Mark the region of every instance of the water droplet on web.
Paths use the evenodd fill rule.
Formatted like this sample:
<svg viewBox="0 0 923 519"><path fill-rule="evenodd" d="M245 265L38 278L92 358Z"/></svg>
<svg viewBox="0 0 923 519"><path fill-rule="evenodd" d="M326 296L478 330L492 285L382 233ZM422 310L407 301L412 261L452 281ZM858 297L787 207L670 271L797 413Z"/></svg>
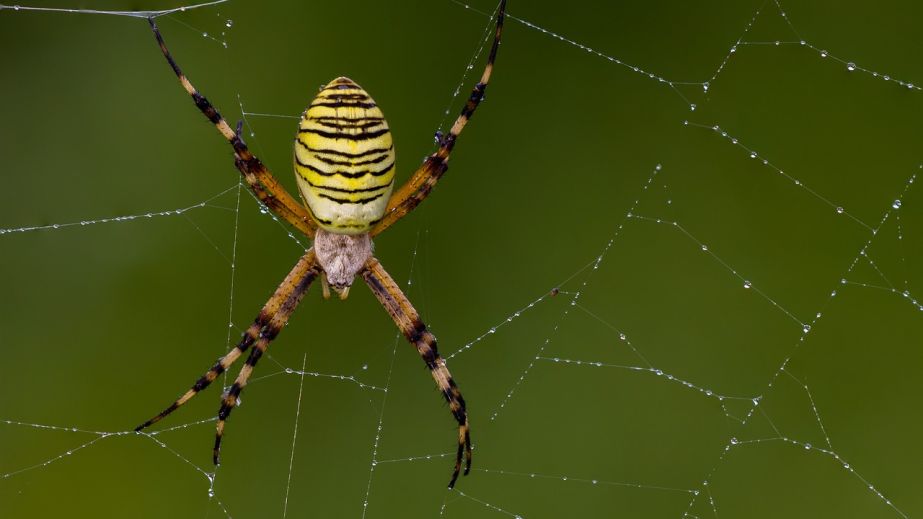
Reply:
<svg viewBox="0 0 923 519"><path fill-rule="evenodd" d="M737 47L736 46L732 46L730 49L730 52L731 54L736 53L737 49Z"/></svg>
<svg viewBox="0 0 923 519"><path fill-rule="evenodd" d="M743 285L745 289L749 289L752 287L752 283L748 280L745 280Z"/></svg>
<svg viewBox="0 0 923 519"><path fill-rule="evenodd" d="M19 5L15 5L14 4L13 9L16 11L20 10L20 6Z"/></svg>
<svg viewBox="0 0 923 519"><path fill-rule="evenodd" d="M227 28L231 28L233 25L233 20L229 19L227 21L226 19L225 25Z"/></svg>
<svg viewBox="0 0 923 519"><path fill-rule="evenodd" d="M883 78L885 81L889 81L891 79L889 75L884 75Z"/></svg>
<svg viewBox="0 0 923 519"><path fill-rule="evenodd" d="M851 62L847 63L847 69L848 71L852 71L856 70L857 67L856 67L855 63Z"/></svg>
<svg viewBox="0 0 923 519"><path fill-rule="evenodd" d="M826 58L828 55L827 51L826 50L822 50L820 51L820 55L822 58Z"/></svg>
<svg viewBox="0 0 923 519"><path fill-rule="evenodd" d="M696 109L696 104L692 103L694 104L690 104L690 109L691 111L695 111Z"/></svg>
<svg viewBox="0 0 923 519"><path fill-rule="evenodd" d="M704 92L708 92L709 88L709 82L705 82L704 84L703 82L703 90Z"/></svg>
<svg viewBox="0 0 923 519"><path fill-rule="evenodd" d="M754 151L751 151L750 154L750 158L757 158L758 154Z"/></svg>
<svg viewBox="0 0 923 519"><path fill-rule="evenodd" d="M730 442L732 445L736 445L740 442L739 441L736 437L732 437L730 440Z"/></svg>
<svg viewBox="0 0 923 519"><path fill-rule="evenodd" d="M803 332L806 333L810 332L811 328L811 325L807 324L804 324L803 327Z"/></svg>
<svg viewBox="0 0 923 519"><path fill-rule="evenodd" d="M839 214L843 214L845 210L844 209L843 207L839 207L839 205L836 209L836 212Z"/></svg>
<svg viewBox="0 0 923 519"><path fill-rule="evenodd" d="M708 251L708 249L707 245L703 245L705 244L701 245L701 250L704 251Z"/></svg>
<svg viewBox="0 0 923 519"><path fill-rule="evenodd" d="M892 208L897 209L899 209L900 208L902 203L901 200L895 200L892 204Z"/></svg>
<svg viewBox="0 0 923 519"><path fill-rule="evenodd" d="M812 448L812 444L810 443L806 443L804 446L804 447L806 450L810 450Z"/></svg>

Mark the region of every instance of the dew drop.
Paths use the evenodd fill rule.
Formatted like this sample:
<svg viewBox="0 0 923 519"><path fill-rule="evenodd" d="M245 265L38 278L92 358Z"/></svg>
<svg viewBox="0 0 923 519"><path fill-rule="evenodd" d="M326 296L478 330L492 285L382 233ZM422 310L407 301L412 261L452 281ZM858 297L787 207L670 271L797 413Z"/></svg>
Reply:
<svg viewBox="0 0 923 519"><path fill-rule="evenodd" d="M810 332L811 329L811 325L807 324L803 325L803 332L806 333Z"/></svg>
<svg viewBox="0 0 923 519"><path fill-rule="evenodd" d="M810 443L806 443L804 446L804 447L806 450L810 450L812 448L812 444Z"/></svg>
<svg viewBox="0 0 923 519"><path fill-rule="evenodd" d="M730 442L732 445L736 445L740 442L739 441L736 437L732 437L730 440Z"/></svg>
<svg viewBox="0 0 923 519"><path fill-rule="evenodd" d="M750 154L750 158L757 158L758 154L754 151L751 151Z"/></svg>
<svg viewBox="0 0 923 519"><path fill-rule="evenodd" d="M701 246L701 250L704 251L708 251L708 249L707 245L702 244L704 245Z"/></svg>
<svg viewBox="0 0 923 519"><path fill-rule="evenodd" d="M845 210L844 209L843 207L838 207L837 206L836 211L839 214L843 214Z"/></svg>
<svg viewBox="0 0 923 519"><path fill-rule="evenodd" d="M226 19L225 25L227 28L231 28L233 25L233 20L229 19L227 21Z"/></svg>
<svg viewBox="0 0 923 519"><path fill-rule="evenodd" d="M737 49L737 47L736 46L732 46L730 49L730 52L731 54L736 53Z"/></svg>
<svg viewBox="0 0 923 519"><path fill-rule="evenodd" d="M901 206L901 200L894 200L894 201L892 204L892 208L897 209L899 209Z"/></svg>
<svg viewBox="0 0 923 519"><path fill-rule="evenodd" d="M694 104L690 104L690 109L691 111L695 111L696 109L696 104L692 103Z"/></svg>
<svg viewBox="0 0 923 519"><path fill-rule="evenodd" d="M855 63L851 62L847 63L847 69L848 71L852 71L856 70L857 67L856 67Z"/></svg>
<svg viewBox="0 0 923 519"><path fill-rule="evenodd" d="M822 58L826 58L828 55L827 51L826 50L822 50L820 51L820 55Z"/></svg>
<svg viewBox="0 0 923 519"><path fill-rule="evenodd" d="M752 287L752 283L748 280L745 280L743 285L745 289L749 289Z"/></svg>
<svg viewBox="0 0 923 519"><path fill-rule="evenodd" d="M703 90L704 92L708 92L709 88L709 82L705 82L704 84L703 82Z"/></svg>

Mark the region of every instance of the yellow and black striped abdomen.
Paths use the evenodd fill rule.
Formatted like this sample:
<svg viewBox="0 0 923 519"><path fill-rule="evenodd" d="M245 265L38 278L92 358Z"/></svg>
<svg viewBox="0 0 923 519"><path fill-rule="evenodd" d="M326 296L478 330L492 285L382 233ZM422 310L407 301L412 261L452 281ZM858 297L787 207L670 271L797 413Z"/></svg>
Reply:
<svg viewBox="0 0 923 519"><path fill-rule="evenodd" d="M357 234L366 232L382 218L393 185L395 158L391 134L382 112L365 90L348 78L339 77L323 88L302 116L295 141L294 158L298 187L310 211L320 227L330 232L341 234Z"/></svg>

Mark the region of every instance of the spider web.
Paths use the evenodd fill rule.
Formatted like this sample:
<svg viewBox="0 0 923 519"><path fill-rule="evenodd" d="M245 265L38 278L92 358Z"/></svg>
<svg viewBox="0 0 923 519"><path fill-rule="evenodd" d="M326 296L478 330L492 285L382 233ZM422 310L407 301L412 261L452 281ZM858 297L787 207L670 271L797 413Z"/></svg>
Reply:
<svg viewBox="0 0 923 519"><path fill-rule="evenodd" d="M921 352L919 157L923 44L918 37L919 5L900 1L845 9L836 3L741 2L707 5L673 2L569 8L558 2L512 2L494 80L433 199L379 239L376 251L431 327L470 406L476 454L472 474L447 492L455 428L420 362L367 291L357 286L347 302L321 301L313 290L260 365L228 426L222 467L211 466L210 450L219 391L211 388L146 435L130 429L167 404L232 345L307 244L257 204L231 166L227 146L189 105L140 18L154 13L180 65L229 120L244 120L247 141L291 190L289 141L295 120L319 84L348 73L386 108L404 174L432 149L431 134L448 126L483 63L494 3L446 1L395 5L356 1L348 14L333 4L215 2L143 13L49 3L0 7L0 35L6 66L0 96L6 123L0 131L8 171L0 202L6 367L0 385L0 512L4 517L71 516L570 517L913 517L921 515Z"/></svg>

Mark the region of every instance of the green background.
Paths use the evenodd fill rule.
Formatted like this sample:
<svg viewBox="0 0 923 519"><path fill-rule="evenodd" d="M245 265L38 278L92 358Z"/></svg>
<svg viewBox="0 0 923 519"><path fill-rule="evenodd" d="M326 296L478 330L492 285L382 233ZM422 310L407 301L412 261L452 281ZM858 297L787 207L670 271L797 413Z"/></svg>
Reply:
<svg viewBox="0 0 923 519"><path fill-rule="evenodd" d="M460 139L449 173L419 210L376 241L377 256L406 289L447 355L488 334L448 363L470 405L476 470L448 493L451 457L408 460L453 450L454 424L419 359L364 287L356 286L347 301L323 301L314 289L262 362L227 428L221 467L209 498L211 420L157 435L112 435L65 455L99 435L9 423L13 421L93 431L126 432L175 398L227 348L229 314L232 344L303 250L243 191L228 147L193 107L159 54L145 20L113 16L0 10L0 152L3 158L0 228L11 229L165 211L210 202L176 215L0 234L0 317L4 329L0 413L0 513L4 517L280 517L287 492L289 517L361 517L368 491L367 517L683 517L914 517L923 514L921 395L923 314L914 302L923 281L923 191L907 179L919 172L923 92L866 73L797 43L800 39L869 70L923 84L918 1L785 3L797 36L768 1L744 40L794 43L740 46L705 92L704 87L763 2L513 2L509 13L630 64L623 66L509 19L489 96ZM483 54L456 98L452 94L489 24L492 1L472 0L472 10L446 0L398 2L233 2L158 19L180 66L233 124L246 111L297 117L322 83L346 74L369 91L391 121L402 181L433 147L432 132L452 119L483 64ZM292 119L250 115L246 140L291 190ZM164 422L162 429L209 419L216 413L221 389L213 387ZM71 4L85 9L159 9L176 5L150 1ZM309 372L350 377L388 392L333 378L285 374L305 361ZM567 364L536 356L596 362L605 366ZM672 89L657 78L696 83Z"/></svg>

